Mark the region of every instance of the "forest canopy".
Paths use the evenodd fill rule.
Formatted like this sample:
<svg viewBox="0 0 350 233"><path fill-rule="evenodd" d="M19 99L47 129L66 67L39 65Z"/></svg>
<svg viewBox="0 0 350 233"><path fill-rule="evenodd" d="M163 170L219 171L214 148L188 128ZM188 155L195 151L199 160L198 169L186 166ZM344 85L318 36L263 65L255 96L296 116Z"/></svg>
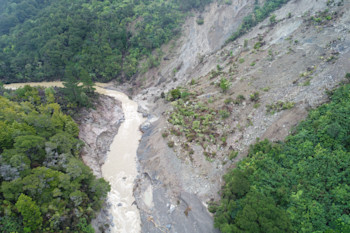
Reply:
<svg viewBox="0 0 350 233"><path fill-rule="evenodd" d="M0 228L3 233L20 232L94 232L89 224L95 213L101 206L110 188L105 180L96 178L80 158L80 150L84 143L78 139L79 129L71 117L62 113L60 105L55 102L55 90L51 88L46 89L26 86L15 91L7 91L0 86L0 199Z"/></svg>
<svg viewBox="0 0 350 233"><path fill-rule="evenodd" d="M138 72L158 65L161 52L153 55L152 51L167 42L180 33L180 28L187 13L192 9L200 9L213 0L112 0L108 1L88 0L3 0L0 5L0 79L4 82L18 82L52 80L62 79L65 75L66 66L73 64L80 70L86 71L94 80L105 81L118 78L120 80L128 79ZM142 59L147 59L143 67L139 66Z"/></svg>
<svg viewBox="0 0 350 233"><path fill-rule="evenodd" d="M350 232L350 145L350 84L338 88L330 97L331 101L310 112L308 118L297 126L294 133L286 138L285 142L273 143L266 140L251 146L248 158L239 163L236 168L228 173L224 178L226 183L222 190L222 199L220 205L212 205L210 209L215 213L215 226L225 233L230 232L320 232Z"/></svg>

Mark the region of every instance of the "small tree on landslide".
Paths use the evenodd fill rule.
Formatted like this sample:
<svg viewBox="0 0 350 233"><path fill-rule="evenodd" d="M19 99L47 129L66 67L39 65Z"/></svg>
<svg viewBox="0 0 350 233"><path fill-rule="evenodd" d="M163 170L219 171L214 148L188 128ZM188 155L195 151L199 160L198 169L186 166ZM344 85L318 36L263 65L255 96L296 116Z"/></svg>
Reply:
<svg viewBox="0 0 350 233"><path fill-rule="evenodd" d="M230 86L230 82L225 78L221 78L220 83L220 87L224 93L228 90Z"/></svg>
<svg viewBox="0 0 350 233"><path fill-rule="evenodd" d="M276 23L276 15L274 14L272 14L269 19L270 20L270 24L272 25Z"/></svg>
<svg viewBox="0 0 350 233"><path fill-rule="evenodd" d="M174 89L170 91L171 97L171 101L173 101L179 99L181 96L181 91L177 88L175 89Z"/></svg>

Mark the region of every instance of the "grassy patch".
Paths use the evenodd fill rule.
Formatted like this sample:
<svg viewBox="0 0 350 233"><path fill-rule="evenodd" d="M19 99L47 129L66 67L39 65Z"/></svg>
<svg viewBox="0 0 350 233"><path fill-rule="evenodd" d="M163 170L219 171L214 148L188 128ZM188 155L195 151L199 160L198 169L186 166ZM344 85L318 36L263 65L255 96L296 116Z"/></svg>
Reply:
<svg viewBox="0 0 350 233"><path fill-rule="evenodd" d="M293 102L288 102L278 101L278 102L268 105L266 105L266 109L267 113L272 114L276 113L277 112L281 112L279 111L290 109L294 107L295 103Z"/></svg>

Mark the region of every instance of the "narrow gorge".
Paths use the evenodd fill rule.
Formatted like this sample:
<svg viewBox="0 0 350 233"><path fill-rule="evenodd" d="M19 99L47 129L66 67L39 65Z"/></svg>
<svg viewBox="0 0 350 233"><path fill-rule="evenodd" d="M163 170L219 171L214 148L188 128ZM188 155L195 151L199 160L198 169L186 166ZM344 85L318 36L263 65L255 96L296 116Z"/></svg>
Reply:
<svg viewBox="0 0 350 233"><path fill-rule="evenodd" d="M261 0L196 1L201 6L185 11L179 6L162 9L169 22L172 16L178 20L177 9L183 13L183 23L176 29L182 32L166 40L162 37L163 29L150 23L151 14L147 12L140 16L138 11L149 6L151 11L167 4L180 4L181 0L167 1L142 1L130 1L124 1L120 11L128 14L126 23L121 20L120 24L131 32L109 47L110 39L88 35L100 42L86 43L104 43L104 47L83 48L76 56L82 72L76 75L108 83L95 82L95 87L98 94L91 108L80 108L74 119L79 126L79 139L85 142L80 155L85 164L90 167L97 179L102 177L112 186L107 199L98 213L89 215L95 233L203 233L260 232L249 228L255 222L247 217L261 216L255 212L266 208L249 208L266 202L269 207L266 216L273 212L270 207L279 215L266 219L266 225L277 226L275 232L299 232L301 228L308 224L306 232L327 232L336 228L336 224L350 226L348 202L349 176L348 162L349 136L345 129L349 121L346 95L338 94L334 99L344 101L337 118L332 111L318 113L312 112L323 104L333 100L332 94L336 93L336 89L350 84L350 2L345 0L291 0L287 1ZM313 166L308 163L318 153L326 158L326 152L338 138L340 147L337 152L342 161L332 169L337 174L348 172L333 183L332 190L326 189L318 196L310 191L324 183L326 187L330 182L324 182L322 174L310 187L305 184L315 178L306 176ZM300 145L305 146L295 154L306 155L305 161L288 159L280 150L298 130L298 124L307 118L310 111L312 116L320 115L321 120L314 120L312 127L318 128L322 119L332 119L319 129L321 137L327 142L322 148L320 143L311 144L312 140L301 134ZM5 88L16 89L25 85L51 87L63 87L62 82L6 83ZM231 36L251 21L255 22L241 35L233 40ZM154 32L167 43L156 44L150 35ZM332 154L319 167L325 166L337 156ZM26 64L25 72L37 74L34 68ZM268 13L264 9L277 3L278 7ZM100 58L97 68L84 63L95 61ZM325 209L334 207L335 220ZM110 16L107 10L97 16L104 19ZM108 55L98 57L98 50L104 50ZM296 175L295 180L287 180L286 174ZM237 223L236 214L248 224ZM102 9L120 9L100 5L95 2ZM278 169L280 177L271 178ZM5 52L17 49L6 46ZM264 12L267 16L256 21ZM138 35L136 30L140 30L145 35ZM117 46L127 50L120 52ZM225 184L233 186L231 191ZM93 9L85 3L86 9ZM267 161L265 170L263 159ZM253 210L246 214L246 209ZM255 149L259 152L251 153Z"/></svg>

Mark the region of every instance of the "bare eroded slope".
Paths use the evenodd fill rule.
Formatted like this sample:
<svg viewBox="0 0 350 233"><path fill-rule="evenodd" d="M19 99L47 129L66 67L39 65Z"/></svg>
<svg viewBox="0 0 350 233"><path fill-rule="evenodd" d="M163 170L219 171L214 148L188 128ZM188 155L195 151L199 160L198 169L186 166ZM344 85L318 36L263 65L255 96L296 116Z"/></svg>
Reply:
<svg viewBox="0 0 350 233"><path fill-rule="evenodd" d="M315 107L327 100L326 90L331 90L341 82L346 72L350 72L350 4L345 0L341 6L335 1L327 6L327 0L293 0L276 12L277 23L271 25L268 19L257 26L253 30L236 41L221 48L225 40L238 26L242 19L250 10L254 1L236 1L231 5L212 4L202 15L204 19L204 25L200 26L195 23L197 15L187 21L183 35L178 42L171 43L162 49L166 52L165 59L159 67L148 72L137 79L138 86L133 87L134 91L139 93L135 98L149 116L150 121L143 127L144 133L138 153L140 177L134 192L141 215L143 232L215 232L212 226L212 219L205 206L208 201L219 199L218 192L222 184L222 175L244 156L250 144L255 142L256 138L268 138L273 141L282 140L296 123L306 117L308 109ZM171 134L165 138L161 134L175 126L167 121L174 110L171 104L160 97L162 93L179 86L186 87L188 91L195 94L191 100L195 103L201 102L216 110L226 109L230 113L228 118L219 122L214 122L219 136L226 135L226 145L219 143L210 143L204 148L198 140L188 142L184 134L178 136ZM287 109L276 109L273 114L267 112L268 106L277 106L279 101L293 104ZM231 85L228 91L223 93L218 85L222 77L227 79ZM230 98L234 100L240 95L246 97L239 105L225 100ZM232 150L239 152L238 156L230 160L227 154ZM202 154L215 151L215 157L208 159ZM250 96L259 91L259 100L251 100ZM217 72L217 65L220 65L220 73L213 78L211 71ZM193 151L191 157L184 147L186 143ZM169 140L175 143L173 148L168 147Z"/></svg>

